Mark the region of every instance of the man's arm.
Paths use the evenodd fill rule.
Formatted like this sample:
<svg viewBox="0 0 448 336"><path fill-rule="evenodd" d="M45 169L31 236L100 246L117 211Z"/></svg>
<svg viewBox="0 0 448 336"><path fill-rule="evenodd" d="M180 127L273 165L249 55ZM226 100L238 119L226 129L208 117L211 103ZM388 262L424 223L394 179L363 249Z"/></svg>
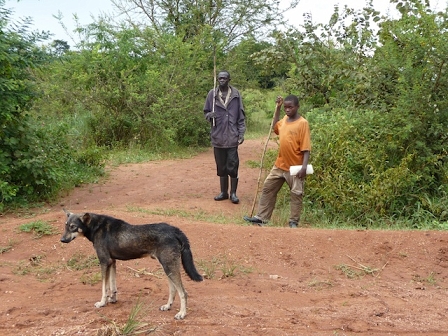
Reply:
<svg viewBox="0 0 448 336"><path fill-rule="evenodd" d="M244 141L244 135L246 130L245 113L242 98L240 95L239 99L239 103L238 120L237 125L239 137L238 138L238 144L242 144Z"/></svg>
<svg viewBox="0 0 448 336"><path fill-rule="evenodd" d="M215 113L211 111L213 111L213 104L215 103L213 97L213 95L214 93L212 89L208 94L204 105L204 110L203 108L205 118L207 121L212 122L214 117L215 117Z"/></svg>
<svg viewBox="0 0 448 336"><path fill-rule="evenodd" d="M280 113L281 108L283 104L283 98L280 96L278 96L276 100L276 108L273 119L273 124L271 125L274 125L279 121Z"/></svg>

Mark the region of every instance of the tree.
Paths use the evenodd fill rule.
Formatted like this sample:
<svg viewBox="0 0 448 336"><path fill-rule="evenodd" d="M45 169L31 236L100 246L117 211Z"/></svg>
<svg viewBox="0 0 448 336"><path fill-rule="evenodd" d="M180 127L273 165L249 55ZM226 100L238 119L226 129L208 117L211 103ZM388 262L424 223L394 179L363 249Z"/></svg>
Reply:
<svg viewBox="0 0 448 336"><path fill-rule="evenodd" d="M298 0L292 0L285 9L280 9L280 2L276 0L243 0L239 1L219 0L170 0L166 1L158 0L112 0L116 7L122 12L127 13L130 21L134 23L139 16L143 25L149 20L150 26L159 33L164 32L171 32L185 41L203 33L204 28L210 27L216 43L220 42L229 47L234 45L242 38L251 34L259 36L268 32L271 27L281 21L283 12L297 5Z"/></svg>
<svg viewBox="0 0 448 336"><path fill-rule="evenodd" d="M342 10L335 4L333 15L327 24L314 24L310 13L304 14L304 25L298 28L293 27L286 31L275 30L271 35L276 41L272 46L253 55L255 62L267 69L272 68L272 65L289 64L288 78L286 82L286 90L298 92L300 96L305 97L315 106L330 105L346 106L354 104L363 105L372 97L368 88L370 70L367 64L377 44L377 40L372 22L380 20L379 12L375 11L371 2L363 9L357 12L345 6Z"/></svg>
<svg viewBox="0 0 448 336"><path fill-rule="evenodd" d="M249 87L255 88L259 87L265 89L274 87L275 81L279 78L284 78L289 70L289 63L285 62L271 62L267 64L264 62L260 61L260 54L264 54L274 49L271 43L266 41L258 41L252 37L241 41L226 54L222 61L223 68L230 70L232 77L238 82L237 86L242 88ZM271 55L267 56L272 59Z"/></svg>
<svg viewBox="0 0 448 336"><path fill-rule="evenodd" d="M51 48L51 53L55 55L56 56L61 56L67 52L70 48L70 46L66 41L62 40L52 40L54 41L50 44Z"/></svg>

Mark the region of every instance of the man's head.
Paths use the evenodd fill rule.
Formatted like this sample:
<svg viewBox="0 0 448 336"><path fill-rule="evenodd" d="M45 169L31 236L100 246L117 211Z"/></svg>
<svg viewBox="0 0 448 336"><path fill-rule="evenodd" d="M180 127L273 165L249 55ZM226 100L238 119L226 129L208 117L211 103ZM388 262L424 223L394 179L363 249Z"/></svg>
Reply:
<svg viewBox="0 0 448 336"><path fill-rule="evenodd" d="M227 88L230 80L230 75L228 71L224 71L224 70L218 73L218 78L219 87L222 88Z"/></svg>
<svg viewBox="0 0 448 336"><path fill-rule="evenodd" d="M289 118L295 118L297 114L299 106L299 100L297 96L293 95L288 95L284 100L283 105L285 113Z"/></svg>
<svg viewBox="0 0 448 336"><path fill-rule="evenodd" d="M301 106L299 104L299 100L297 96L295 95L289 95L284 99L285 103L287 101L292 102L293 106L297 106L297 107Z"/></svg>

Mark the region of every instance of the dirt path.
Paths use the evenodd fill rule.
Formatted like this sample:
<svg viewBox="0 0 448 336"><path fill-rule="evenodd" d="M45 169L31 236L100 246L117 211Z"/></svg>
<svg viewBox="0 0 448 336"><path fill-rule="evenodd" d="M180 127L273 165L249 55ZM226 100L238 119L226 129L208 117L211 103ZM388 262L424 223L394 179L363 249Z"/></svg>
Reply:
<svg viewBox="0 0 448 336"><path fill-rule="evenodd" d="M106 181L76 189L56 205L36 210L29 215L0 217L0 249L13 246L0 254L0 335L96 335L107 327L124 324L139 298L146 308L139 320L154 328L157 335L448 335L448 278L448 232L351 231L252 227L244 224L241 217L250 212L259 169L249 168L247 160L259 161L263 145L258 139L244 142L240 150L241 162L239 196L242 204L234 205L230 201L216 202L212 199L219 189L211 150L189 159L120 166L113 170ZM188 314L184 321L175 321L173 317L179 307L179 299L175 300L172 311L164 312L157 310L167 299L168 285L159 265L152 258L117 263L118 303L99 309L93 306L101 297L101 284L95 281L99 274L99 266L84 268L95 254L87 239L80 239L64 246L59 240L64 221L62 206L74 212L87 211L108 214L136 224L166 221L181 228L189 237L197 268L209 278L199 284L182 277L189 294ZM17 226L39 219L49 222L59 230L58 234L36 239L31 234L20 232Z"/></svg>

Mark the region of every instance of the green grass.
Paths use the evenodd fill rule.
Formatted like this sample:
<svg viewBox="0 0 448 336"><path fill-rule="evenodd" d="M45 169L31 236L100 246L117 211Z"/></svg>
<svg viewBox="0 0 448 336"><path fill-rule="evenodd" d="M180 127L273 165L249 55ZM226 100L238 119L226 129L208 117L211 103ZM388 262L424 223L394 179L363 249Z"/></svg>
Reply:
<svg viewBox="0 0 448 336"><path fill-rule="evenodd" d="M31 273L31 265L27 264L23 261L21 261L17 263L16 267L12 270L13 274L20 275L26 275L30 273Z"/></svg>
<svg viewBox="0 0 448 336"><path fill-rule="evenodd" d="M26 260L21 260L15 263L8 264L12 267L12 273L20 276L33 275L40 281L47 281L52 278L55 273L62 268L61 262L55 265L45 265L46 255L34 255Z"/></svg>
<svg viewBox="0 0 448 336"><path fill-rule="evenodd" d="M438 283L437 282L435 275L436 273L431 271L429 275L425 277L418 275L414 275L412 279L415 282L425 283L430 285L434 286Z"/></svg>
<svg viewBox="0 0 448 336"><path fill-rule="evenodd" d="M361 274L359 271L355 270L351 267L349 265L343 264L338 264L340 265L336 265L335 268L336 269L340 271L348 278L351 279L357 278L362 275Z"/></svg>
<svg viewBox="0 0 448 336"><path fill-rule="evenodd" d="M197 210L191 211L176 209L165 208L161 209L146 209L138 207L134 207L128 206L126 211L132 212L136 212L154 215L158 215L166 217L178 217L185 218L197 221L201 221L208 222L224 224L233 223L237 223L241 222L242 215L236 215L235 218L229 218L223 214L211 214L201 210L199 211Z"/></svg>
<svg viewBox="0 0 448 336"><path fill-rule="evenodd" d="M317 290L333 287L333 283L329 280L320 280L316 278L315 278L309 282L308 285L308 286L316 289Z"/></svg>
<svg viewBox="0 0 448 336"><path fill-rule="evenodd" d="M42 220L38 220L32 222L20 225L19 228L20 231L29 233L31 232L34 234L35 238L39 238L45 235L53 235L58 233L57 229L56 229L51 225L47 222Z"/></svg>
<svg viewBox="0 0 448 336"><path fill-rule="evenodd" d="M148 324L150 323L143 322L141 321L143 313L146 313L150 307L147 307L138 299L134 306L132 308L130 312L126 322L122 324L117 323L111 319L105 318L108 322L108 324L100 329L98 331L96 335L99 336L118 336L137 335L141 334L143 335L147 335L155 331L156 331L157 327L153 327Z"/></svg>
<svg viewBox="0 0 448 336"><path fill-rule="evenodd" d="M139 146L133 146L123 149L115 149L107 153L108 159L108 163L114 166L117 166L121 164L134 163L140 163L152 161L175 159L183 159L190 158L209 149L208 147L190 147L186 148L173 146L172 148L166 149L159 151L149 150Z"/></svg>
<svg viewBox="0 0 448 336"><path fill-rule="evenodd" d="M92 273L84 273L80 278L81 283L86 284L93 285L100 282L102 279L102 277L101 272L96 272Z"/></svg>
<svg viewBox="0 0 448 336"><path fill-rule="evenodd" d="M7 245L9 246L0 246L0 254L2 254L7 252L11 250L13 246L11 245Z"/></svg>
<svg viewBox="0 0 448 336"><path fill-rule="evenodd" d="M99 261L96 255L85 255L77 251L66 263L66 265L70 270L79 271L83 270L84 272L80 278L81 283L93 285L101 281L102 277L101 272L97 271L99 268ZM96 271L92 271L93 268Z"/></svg>
<svg viewBox="0 0 448 336"><path fill-rule="evenodd" d="M206 279L214 279L219 273L221 279L224 278L234 277L240 274L243 275L251 273L254 271L254 268L250 266L245 266L238 263L237 261L228 259L226 255L222 256L218 256L214 257L210 260L199 260L198 263L199 268L203 271L203 274Z"/></svg>
<svg viewBox="0 0 448 336"><path fill-rule="evenodd" d="M67 261L67 265L70 269L75 270L79 270L90 269L90 268L99 266L99 261L96 255L89 255L87 256L79 252L77 252Z"/></svg>
<svg viewBox="0 0 448 336"><path fill-rule="evenodd" d="M335 268L343 273L346 277L351 279L363 277L363 276L368 275L376 276L378 274L379 270L375 268L369 267L371 266L366 266L359 264L359 266L356 266L344 264L340 264L340 265L335 266Z"/></svg>
<svg viewBox="0 0 448 336"><path fill-rule="evenodd" d="M18 243L14 240L9 238L8 243L6 246L0 246L0 255L9 251Z"/></svg>

